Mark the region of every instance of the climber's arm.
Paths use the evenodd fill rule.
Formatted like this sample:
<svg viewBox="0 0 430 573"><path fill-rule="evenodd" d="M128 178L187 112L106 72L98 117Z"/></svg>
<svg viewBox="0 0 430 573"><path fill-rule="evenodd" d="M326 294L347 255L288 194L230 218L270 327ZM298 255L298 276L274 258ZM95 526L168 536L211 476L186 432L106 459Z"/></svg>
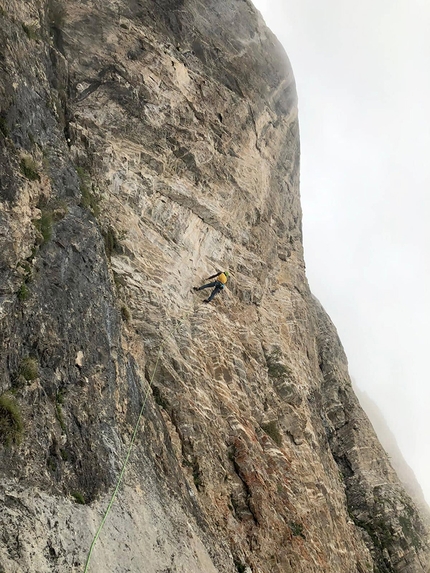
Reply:
<svg viewBox="0 0 430 573"><path fill-rule="evenodd" d="M213 278L215 278L223 271L217 271L215 274L207 278L206 280L209 280Z"/></svg>

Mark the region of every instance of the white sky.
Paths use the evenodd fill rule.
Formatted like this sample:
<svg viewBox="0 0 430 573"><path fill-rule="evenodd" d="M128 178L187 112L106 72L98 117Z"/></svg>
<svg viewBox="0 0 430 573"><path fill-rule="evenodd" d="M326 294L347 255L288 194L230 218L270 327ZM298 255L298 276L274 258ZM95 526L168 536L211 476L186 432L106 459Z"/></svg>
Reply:
<svg viewBox="0 0 430 573"><path fill-rule="evenodd" d="M311 289L320 300L336 325L349 360L350 372L359 387L377 403L394 434L406 460L413 469L426 497L430 503L430 386L428 361L430 356L430 3L426 0L266 0L252 0L284 47L291 61L297 84L301 141L301 189L306 266Z"/></svg>

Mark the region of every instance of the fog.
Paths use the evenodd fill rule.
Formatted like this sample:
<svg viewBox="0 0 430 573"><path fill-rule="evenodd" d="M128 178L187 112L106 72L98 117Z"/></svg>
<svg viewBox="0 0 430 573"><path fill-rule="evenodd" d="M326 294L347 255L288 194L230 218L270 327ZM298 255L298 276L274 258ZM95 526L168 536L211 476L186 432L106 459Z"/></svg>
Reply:
<svg viewBox="0 0 430 573"><path fill-rule="evenodd" d="M430 503L430 387L427 371L430 347L429 321L430 317L430 65L430 4L424 0L365 0L359 3L348 0L327 0L323 3L312 0L254 0L255 5L285 48L291 62L297 83L301 140L301 193L306 267L311 289L320 300L336 325L349 360L350 372L359 387L376 402L390 427L407 462L413 469L426 497Z"/></svg>

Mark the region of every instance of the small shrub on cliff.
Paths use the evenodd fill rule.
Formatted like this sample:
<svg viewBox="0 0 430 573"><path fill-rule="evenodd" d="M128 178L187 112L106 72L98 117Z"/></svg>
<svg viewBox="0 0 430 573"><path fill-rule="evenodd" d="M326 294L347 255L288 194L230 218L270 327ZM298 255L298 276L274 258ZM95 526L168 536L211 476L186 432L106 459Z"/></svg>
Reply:
<svg viewBox="0 0 430 573"><path fill-rule="evenodd" d="M56 405L56 416L59 423L62 431L66 434L66 426L64 418L62 406L61 404L57 402Z"/></svg>
<svg viewBox="0 0 430 573"><path fill-rule="evenodd" d="M27 381L31 381L39 377L39 367L38 363L36 359L32 357L28 357L23 359L21 363L20 370L20 375Z"/></svg>
<svg viewBox="0 0 430 573"><path fill-rule="evenodd" d="M84 505L86 504L86 502L84 497L80 492L76 491L75 491L71 493L71 494L74 499L76 503Z"/></svg>
<svg viewBox="0 0 430 573"><path fill-rule="evenodd" d="M121 315L122 319L126 322L130 322L131 318L131 314L129 309L127 306L123 305L122 304L121 311Z"/></svg>
<svg viewBox="0 0 430 573"><path fill-rule="evenodd" d="M272 421L266 424L262 424L261 427L267 435L269 435L279 448L280 447L282 446L282 437L277 426L277 425L276 421Z"/></svg>
<svg viewBox="0 0 430 573"><path fill-rule="evenodd" d="M123 275L121 275L113 271L114 282L117 289L119 290L122 288L126 287L126 281Z"/></svg>
<svg viewBox="0 0 430 573"><path fill-rule="evenodd" d="M21 286L17 293L17 296L20 301L27 301L30 296L30 292L25 282L21 285Z"/></svg>
<svg viewBox="0 0 430 573"><path fill-rule="evenodd" d="M56 393L56 402L57 404L64 405L65 401L65 394L66 396L65 388L60 388Z"/></svg>
<svg viewBox="0 0 430 573"><path fill-rule="evenodd" d="M50 240L52 236L52 232L53 218L51 212L45 212L43 210L40 219L34 220L33 222L37 230L41 233L42 237L42 244L44 244Z"/></svg>
<svg viewBox="0 0 430 573"><path fill-rule="evenodd" d="M39 247L51 240L53 229L53 225L64 218L68 212L67 204L64 201L56 200L47 203L45 202L39 202L38 207L41 211L41 215L39 219L34 219L32 222L43 238L39 240Z"/></svg>
<svg viewBox="0 0 430 573"><path fill-rule="evenodd" d="M234 562L236 569L238 573L244 573L246 569L246 565L237 560L234 561Z"/></svg>
<svg viewBox="0 0 430 573"><path fill-rule="evenodd" d="M26 155L27 156L22 157L20 164L21 171L26 178L31 181L40 181L40 177L37 170L37 166L34 160L30 156Z"/></svg>
<svg viewBox="0 0 430 573"><path fill-rule="evenodd" d="M279 349L275 349L270 355L266 357L266 362L268 370L268 376L276 380L276 379L280 379L291 374L289 367L282 363L282 354Z"/></svg>
<svg viewBox="0 0 430 573"><path fill-rule="evenodd" d="M293 536L301 536L299 537L305 538L304 534L303 533L303 525L300 524L295 522L291 522L290 524L290 528Z"/></svg>
<svg viewBox="0 0 430 573"><path fill-rule="evenodd" d="M22 418L20 410L17 404L11 396L7 394L0 395L0 442L8 448L12 443L19 444L22 438L23 428Z"/></svg>
<svg viewBox="0 0 430 573"><path fill-rule="evenodd" d="M76 170L79 177L80 182L81 200L80 204L84 207L91 210L95 217L100 214L99 200L93 192L92 187L90 175L81 167L78 167Z"/></svg>
<svg viewBox="0 0 430 573"><path fill-rule="evenodd" d="M22 28L25 33L30 40L35 40L38 38L38 34L37 29L34 25L27 25L24 23L22 23Z"/></svg>
<svg viewBox="0 0 430 573"><path fill-rule="evenodd" d="M112 227L107 228L109 229L103 231L103 235L104 239L106 253L109 259L111 258L112 254L117 253L121 253L123 250L120 244L119 239L115 231Z"/></svg>
<svg viewBox="0 0 430 573"><path fill-rule="evenodd" d="M203 479L198 461L196 458L194 458L191 465L192 468L193 478L194 483L197 490L200 491L203 489Z"/></svg>
<svg viewBox="0 0 430 573"><path fill-rule="evenodd" d="M67 450L63 449L60 449L60 453L61 459L65 462L69 461L70 457L70 456Z"/></svg>

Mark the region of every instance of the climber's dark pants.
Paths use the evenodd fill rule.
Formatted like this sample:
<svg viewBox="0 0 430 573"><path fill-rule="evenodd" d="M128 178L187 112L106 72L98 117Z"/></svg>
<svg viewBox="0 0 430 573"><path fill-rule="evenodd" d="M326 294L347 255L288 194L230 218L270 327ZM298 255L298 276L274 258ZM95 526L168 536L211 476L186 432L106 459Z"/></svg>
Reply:
<svg viewBox="0 0 430 573"><path fill-rule="evenodd" d="M220 292L224 289L224 284L219 281L215 281L210 283L209 283L202 286L198 288L198 290L202 290L206 288L209 288L214 287L214 289L210 295L207 300L209 302Z"/></svg>

